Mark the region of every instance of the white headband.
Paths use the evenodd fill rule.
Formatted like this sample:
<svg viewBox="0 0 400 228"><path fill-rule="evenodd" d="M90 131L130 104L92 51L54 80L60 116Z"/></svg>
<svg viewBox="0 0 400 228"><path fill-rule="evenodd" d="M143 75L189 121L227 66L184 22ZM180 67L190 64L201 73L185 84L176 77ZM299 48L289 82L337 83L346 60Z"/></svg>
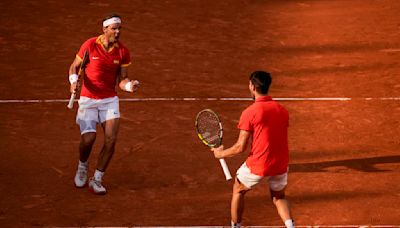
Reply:
<svg viewBox="0 0 400 228"><path fill-rule="evenodd" d="M108 19L103 22L103 27L106 27L112 24L118 23L121 24L121 19L118 17L113 17L109 19Z"/></svg>

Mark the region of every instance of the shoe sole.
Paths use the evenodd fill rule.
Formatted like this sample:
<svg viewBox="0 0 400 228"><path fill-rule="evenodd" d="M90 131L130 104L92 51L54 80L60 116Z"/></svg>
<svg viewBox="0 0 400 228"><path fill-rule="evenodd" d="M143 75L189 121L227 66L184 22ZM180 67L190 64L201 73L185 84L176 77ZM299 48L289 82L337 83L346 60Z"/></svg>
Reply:
<svg viewBox="0 0 400 228"><path fill-rule="evenodd" d="M104 191L106 192L95 192L93 188L90 187L88 188L89 192L90 192L96 195L104 195L108 192Z"/></svg>
<svg viewBox="0 0 400 228"><path fill-rule="evenodd" d="M79 186L74 183L74 186L77 188L84 188L88 186L88 185L87 181L83 186Z"/></svg>

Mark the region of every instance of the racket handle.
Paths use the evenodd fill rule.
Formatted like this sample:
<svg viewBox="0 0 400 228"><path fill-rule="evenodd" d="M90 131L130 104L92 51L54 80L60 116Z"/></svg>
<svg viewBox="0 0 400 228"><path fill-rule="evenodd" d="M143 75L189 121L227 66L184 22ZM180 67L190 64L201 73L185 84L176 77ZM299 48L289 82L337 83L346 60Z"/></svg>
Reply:
<svg viewBox="0 0 400 228"><path fill-rule="evenodd" d="M74 101L76 96L76 92L72 92L74 93L71 93L71 96L69 102L67 106L70 110L71 109L73 108Z"/></svg>
<svg viewBox="0 0 400 228"><path fill-rule="evenodd" d="M220 163L226 178L226 180L231 180L232 178L232 177L226 162L222 157L220 160L219 158Z"/></svg>

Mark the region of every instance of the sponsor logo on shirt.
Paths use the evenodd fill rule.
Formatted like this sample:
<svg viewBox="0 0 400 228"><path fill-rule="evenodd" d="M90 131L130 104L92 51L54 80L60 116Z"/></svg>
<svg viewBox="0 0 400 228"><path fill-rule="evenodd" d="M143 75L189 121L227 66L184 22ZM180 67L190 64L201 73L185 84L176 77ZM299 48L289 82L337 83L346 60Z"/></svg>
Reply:
<svg viewBox="0 0 400 228"><path fill-rule="evenodd" d="M119 60L114 60L113 63L115 64L119 64Z"/></svg>
<svg viewBox="0 0 400 228"><path fill-rule="evenodd" d="M95 60L96 60L100 58L98 57L93 56L92 59Z"/></svg>

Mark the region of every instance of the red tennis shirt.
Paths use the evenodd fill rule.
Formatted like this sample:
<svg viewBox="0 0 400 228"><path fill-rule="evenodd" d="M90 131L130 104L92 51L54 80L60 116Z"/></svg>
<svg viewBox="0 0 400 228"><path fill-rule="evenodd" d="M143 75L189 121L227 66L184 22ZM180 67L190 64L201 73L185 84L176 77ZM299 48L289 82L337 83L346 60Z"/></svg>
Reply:
<svg viewBox="0 0 400 228"><path fill-rule="evenodd" d="M116 96L117 94L115 88L120 68L130 65L130 54L127 48L119 42L114 43L114 46L110 50L106 51L100 40L101 36L91 38L84 42L76 56L82 60L85 52L87 49L89 52L89 62L86 67L81 94L83 96L95 99L102 99Z"/></svg>
<svg viewBox="0 0 400 228"><path fill-rule="evenodd" d="M239 129L250 132L252 136L252 140L251 151L246 161L246 164L252 173L261 176L270 176L279 175L287 172L289 158L288 141L288 129L289 115L287 110L282 106L276 102L269 96L263 96L258 98L255 102L242 112L238 126Z"/></svg>

